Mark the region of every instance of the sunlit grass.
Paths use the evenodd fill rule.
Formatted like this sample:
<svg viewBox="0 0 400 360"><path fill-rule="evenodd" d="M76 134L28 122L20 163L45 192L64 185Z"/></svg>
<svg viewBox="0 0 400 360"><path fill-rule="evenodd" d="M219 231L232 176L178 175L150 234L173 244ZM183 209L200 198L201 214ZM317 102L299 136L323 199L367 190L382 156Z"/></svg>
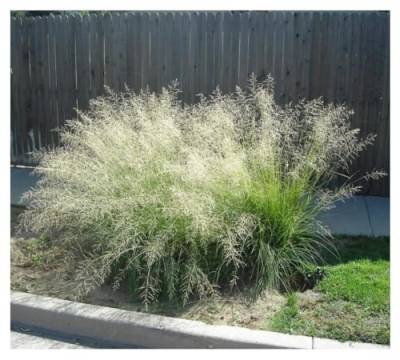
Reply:
<svg viewBox="0 0 400 360"><path fill-rule="evenodd" d="M65 290L81 297L110 279L117 289L122 281L128 281L130 290L146 304L162 299L186 303L191 296L206 297L247 283L257 293L266 288L291 289L295 276L310 264L320 262L322 251L334 250L329 232L318 220L318 214L331 207L334 201L350 196L360 189L349 176L341 187L333 189L328 186L334 178L348 171L351 163L373 140L373 135L360 140L357 129L350 129L351 112L343 106L325 105L321 99L280 107L275 102L271 78L259 84L252 78L247 89L224 95L219 92L193 106L183 106L177 101L177 88L165 89L159 97L149 92L113 94L92 101L90 111L80 114L80 121L71 122L61 133L62 147L39 154L40 164L36 171L41 177L37 187L28 196L29 208L22 216L21 228L50 238L53 246L63 247L69 254L66 260L74 279ZM376 172L366 176L376 178L383 174Z"/></svg>
<svg viewBox="0 0 400 360"><path fill-rule="evenodd" d="M298 300L303 294L295 293L288 296L286 305L274 315L269 324L268 329L295 334L332 338L344 341L356 341L389 344L390 338L390 281L389 238L384 237L375 238L361 237L344 237L336 239L338 246L340 257L333 259L331 264L325 266L325 276L312 291L320 296L317 301L306 302Z"/></svg>

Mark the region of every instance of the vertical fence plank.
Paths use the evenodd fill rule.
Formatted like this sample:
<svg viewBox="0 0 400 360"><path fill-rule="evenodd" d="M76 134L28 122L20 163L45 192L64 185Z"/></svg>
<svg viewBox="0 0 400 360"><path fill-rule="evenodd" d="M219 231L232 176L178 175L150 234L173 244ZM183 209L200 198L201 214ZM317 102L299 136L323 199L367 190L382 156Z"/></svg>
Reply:
<svg viewBox="0 0 400 360"><path fill-rule="evenodd" d="M66 56L66 51L65 40L66 42L65 33L67 24L65 22L65 17L59 16L55 16L55 26L56 38L59 39L55 42L56 50L56 59L55 63L56 69L56 94L57 98L58 118L58 122L59 126L63 125L65 118L66 96L64 92L65 86L65 82L64 80L66 75L64 65L63 63Z"/></svg>
<svg viewBox="0 0 400 360"><path fill-rule="evenodd" d="M339 48L341 44L341 39L343 35L343 22L343 18L340 14L332 13L330 17L331 21L331 34L332 34L330 47L331 51L330 60L330 68L329 91L330 89L329 96L330 101L335 102L337 99L338 81L342 76L342 63L340 50Z"/></svg>
<svg viewBox="0 0 400 360"><path fill-rule="evenodd" d="M117 35L115 40L118 45L118 51L117 55L118 61L118 72L117 70L118 78L118 91L125 91L127 83L127 49L126 45L127 41L127 14L122 12L122 13L118 15L119 20L118 25L118 29L115 34Z"/></svg>
<svg viewBox="0 0 400 360"><path fill-rule="evenodd" d="M309 74L310 78L310 97L315 98L320 96L320 82L315 80L320 78L321 65L322 51L322 38L321 23L322 13L318 11L319 12L313 12L312 36L311 43L311 51L310 70Z"/></svg>
<svg viewBox="0 0 400 360"><path fill-rule="evenodd" d="M160 60L161 62L160 55L160 27L159 29L160 24L159 13L155 12L156 13L151 13L150 20L151 41L150 46L150 55L151 57L150 62L151 66L150 70L148 74L150 78L150 87L151 91L159 92L160 88Z"/></svg>
<svg viewBox="0 0 400 360"><path fill-rule="evenodd" d="M96 47L93 59L94 59L95 63L95 80L96 96L102 95L104 93L105 77L105 45L104 22L104 16L100 14L97 18L96 31Z"/></svg>
<svg viewBox="0 0 400 360"><path fill-rule="evenodd" d="M11 136L10 142L11 148L11 152L10 154L12 162L16 161L18 152L17 147L20 144L24 142L21 138L22 142L17 140L18 132L17 126L21 120L20 107L21 109L20 99L20 95L18 89L20 73L21 64L19 62L21 58L20 35L20 28L17 19L11 19L11 46L10 50L11 60L11 104L11 113L13 116L12 120L10 124Z"/></svg>
<svg viewBox="0 0 400 360"><path fill-rule="evenodd" d="M101 76L97 74L96 64L97 62L101 64L101 59L96 59L97 53L97 41L96 37L97 33L97 14L91 14L87 16L88 21L89 43L89 100L95 98L97 95L97 91L96 78Z"/></svg>
<svg viewBox="0 0 400 360"><path fill-rule="evenodd" d="M353 89L353 85L357 84L359 80L358 75L359 77L360 57L359 47L360 37L360 22L359 24L360 16L358 13L351 13L352 33L352 49L350 61L350 75L349 84ZM350 91L347 101L353 107L357 101L356 97L357 95L355 91Z"/></svg>
<svg viewBox="0 0 400 360"><path fill-rule="evenodd" d="M22 87L25 98L25 105L23 109L23 115L25 115L25 119L20 124L20 133L22 137L21 141L26 140L26 145L25 149L27 152L33 150L34 140L33 132L29 132L33 126L35 113L34 110L34 101L33 97L34 95L32 73L32 48L31 39L33 19L26 19L24 28L22 29L24 38L23 45L24 56L23 63L23 69L26 81L23 81Z"/></svg>
<svg viewBox="0 0 400 360"><path fill-rule="evenodd" d="M67 39L69 40L67 46L67 54L65 66L66 73L67 77L66 76L67 91L68 103L66 119L64 120L75 119L77 115L75 110L78 106L78 101L77 72L76 43L76 31L78 16L68 17L67 15L66 20L70 24L67 28Z"/></svg>
<svg viewBox="0 0 400 360"><path fill-rule="evenodd" d="M390 52L390 38L389 34L390 30L390 20L388 11L382 17L384 32L384 79L382 93L382 115L381 123L383 123L384 129L382 132L381 139L378 141L385 145L383 145L384 151L382 156L385 160L385 165L383 168L390 172L390 136L387 134L390 134L390 123L389 119L390 115ZM385 185L384 189L387 196L389 195L389 179L383 184ZM376 192L379 194L381 189Z"/></svg>
<svg viewBox="0 0 400 360"><path fill-rule="evenodd" d="M351 102L351 86L352 68L353 46L354 48L353 37L353 27L352 16L351 12L347 12L345 16L345 21L346 25L345 27L344 34L343 55L345 59L344 78L345 78L343 86L344 87L341 102L345 102L348 107Z"/></svg>
<svg viewBox="0 0 400 360"><path fill-rule="evenodd" d="M246 13L241 13L240 18L240 34L239 57L239 86L244 87L247 83L249 71L248 62L249 64L249 36L248 32L249 16L248 12L244 12ZM218 29L217 31L217 37L218 35Z"/></svg>
<svg viewBox="0 0 400 360"><path fill-rule="evenodd" d="M367 60L369 44L368 33L367 35L368 27L368 22L367 24L368 17L368 13L361 13L361 33L359 45L360 47L359 54L360 52L360 61L359 76L359 80L357 84L355 84L359 102L364 103L366 102L365 95L365 76L367 72Z"/></svg>
<svg viewBox="0 0 400 360"><path fill-rule="evenodd" d="M366 83L365 79L368 68L367 69L368 62L367 53L369 45L369 41L367 32L368 30L368 25L367 21L369 13L361 13L361 25L360 29L361 33L359 46L360 58L360 67L358 68L359 80L357 84L353 84L358 94L356 106L356 115L355 118L357 125L356 127L360 128L360 134L362 138L369 134L368 123L371 109L371 105L365 97L365 87ZM354 163L353 170L357 169L363 173L367 170L366 164L369 148L365 152L361 153ZM363 183L364 190L368 191L367 184ZM357 114L358 109L358 116Z"/></svg>
<svg viewBox="0 0 400 360"><path fill-rule="evenodd" d="M118 92L120 90L119 77L119 72L121 69L120 58L120 54L121 48L120 50L121 43L119 39L120 21L120 15L116 12L112 12L111 19L112 17L112 28L111 33L110 40L112 44L110 49L111 67L110 71L111 73L110 79L111 87L114 91Z"/></svg>
<svg viewBox="0 0 400 360"><path fill-rule="evenodd" d="M190 50L191 22L191 14L187 12L184 12L182 21L183 21L182 25L183 33L183 44L182 55L183 59L182 66L182 82L183 100L187 103L191 101L190 86L191 64Z"/></svg>
<svg viewBox="0 0 400 360"><path fill-rule="evenodd" d="M172 52L171 57L171 80L178 80L180 88L182 85L182 71L183 55L182 51L183 47L182 40L183 31L182 26L182 12L173 12L173 19L172 39L171 49Z"/></svg>
<svg viewBox="0 0 400 360"><path fill-rule="evenodd" d="M112 88L113 83L112 82L112 73L114 65L112 56L113 54L113 40L112 33L113 35L112 21L112 17L110 13L106 13L104 16L104 38L105 46L104 44L105 60L105 73L104 82L106 86Z"/></svg>
<svg viewBox="0 0 400 360"><path fill-rule="evenodd" d="M138 65L140 57L137 53L138 49L137 32L135 26L137 24L137 20L138 16L134 13L128 13L127 16L126 25L127 29L126 44L126 57L127 65L126 82L128 87L133 90L136 90L137 85L138 81L137 79L138 75L136 73L138 70Z"/></svg>
<svg viewBox="0 0 400 360"><path fill-rule="evenodd" d="M159 21L160 41L159 55L160 63L160 70L159 74L160 82L159 88L166 87L169 82L169 75L168 75L170 64L170 47L168 46L171 42L170 38L171 34L170 18L167 13L161 13Z"/></svg>
<svg viewBox="0 0 400 360"><path fill-rule="evenodd" d="M41 136L41 128L39 120L41 118L41 114L39 104L39 81L40 83L39 76L40 77L39 73L38 46L39 48L38 39L38 31L40 16L30 22L29 40L30 54L30 62L31 84L30 88L31 92L32 116L28 125L27 129L31 136L32 151L38 149L41 144L40 134Z"/></svg>
<svg viewBox="0 0 400 360"><path fill-rule="evenodd" d="M40 74L42 79L41 88L41 96L42 126L44 130L44 135L42 138L43 146L51 146L51 128L50 128L52 120L52 110L50 94L49 53L49 34L48 32L49 28L48 17L43 17L40 22L40 36L39 41L41 45L40 48Z"/></svg>
<svg viewBox="0 0 400 360"><path fill-rule="evenodd" d="M224 16L224 12L217 12L216 16L215 49L215 60L214 65L215 87L221 88L223 79L223 51L224 37L223 28Z"/></svg>
<svg viewBox="0 0 400 360"><path fill-rule="evenodd" d="M200 16L198 12L194 12L191 17L190 30L191 28L190 41L190 46L189 59L190 66L188 75L190 81L189 85L190 97L190 102L195 103L198 99L197 95L199 91L199 78L198 73L199 61L198 54L199 50L198 43L199 39L198 38L198 23Z"/></svg>
<svg viewBox="0 0 400 360"><path fill-rule="evenodd" d="M355 113L352 120L352 124L354 128L360 128L360 134L363 138L365 135L365 130L364 121L368 108L368 104L363 101L362 96L362 89L359 84L363 82L364 57L363 50L364 35L363 33L365 29L363 25L364 15L361 13L355 13L355 21L357 44L354 50L355 50L354 75L352 87L353 89L352 104L351 106ZM358 171L363 170L363 158L357 158L354 162L351 170L358 169Z"/></svg>
<svg viewBox="0 0 400 360"><path fill-rule="evenodd" d="M348 63L349 65L349 48L350 44L348 41L350 33L351 36L351 29L349 26L349 15L346 11L340 14L340 31L337 52L338 50L338 60L337 64L339 76L336 77L336 98L338 103L342 103L346 101L346 90L349 68Z"/></svg>
<svg viewBox="0 0 400 360"><path fill-rule="evenodd" d="M259 11L256 13L255 32L255 74L259 80L264 78L266 74L264 69L265 63L265 59L264 57L265 53L264 49L265 43L264 38L266 37L265 22L265 12Z"/></svg>
<svg viewBox="0 0 400 360"><path fill-rule="evenodd" d="M240 12L234 11L232 15L231 32L232 39L231 58L231 69L229 82L230 86L229 87L232 92L235 88L235 87L239 82L239 54L240 32L240 26L239 28L240 20Z"/></svg>
<svg viewBox="0 0 400 360"><path fill-rule="evenodd" d="M319 86L318 91L319 96L323 96L325 100L329 100L327 97L327 91L329 86L328 79L329 71L329 66L328 59L330 55L328 52L329 50L329 12L322 12L321 19L321 24L320 28L321 34L321 60L320 62L321 70L319 73L319 80L313 80L317 82Z"/></svg>
<svg viewBox="0 0 400 360"><path fill-rule="evenodd" d="M222 50L223 48L221 60L222 61L221 68L221 89L224 93L231 91L230 82L230 76L232 69L232 60L233 60L231 55L232 51L232 31L233 33L232 24L232 13L229 11L225 11L223 19L223 45Z"/></svg>
<svg viewBox="0 0 400 360"><path fill-rule="evenodd" d="M141 31L140 42L141 46L140 50L141 58L141 88L145 88L149 86L149 82L148 77L151 52L150 45L151 37L149 25L149 13L141 13Z"/></svg>
<svg viewBox="0 0 400 360"><path fill-rule="evenodd" d="M383 45L384 53L383 58L384 70L382 90L382 112L380 122L382 129L381 136L378 140L384 150L378 154L384 159L384 164L382 168L389 172L390 170L390 120L389 122L390 114L390 35L389 37L390 29L390 22L389 13L387 12L382 14L381 18L383 30L383 39L384 37ZM390 196L390 183L388 177L380 181L382 187L377 187L375 194Z"/></svg>
<svg viewBox="0 0 400 360"><path fill-rule="evenodd" d="M293 50L294 66L292 70L293 75L292 90L292 100L297 101L301 95L301 76L303 64L302 62L303 50L302 41L303 35L303 21L302 17L303 13L295 11L293 17L294 17L293 32L294 49Z"/></svg>
<svg viewBox="0 0 400 360"><path fill-rule="evenodd" d="M52 146L57 146L59 142L58 133L56 130L59 126L58 100L57 91L57 86L56 51L56 44L57 40L56 31L56 18L52 15L48 17L48 63L49 85L49 95L48 93L50 109L49 110L51 115L50 118L50 130L51 142Z"/></svg>
<svg viewBox="0 0 400 360"><path fill-rule="evenodd" d="M13 137L16 161L23 163L27 162L27 156L24 154L29 151L29 141L26 129L31 107L29 100L30 93L29 89L30 83L30 62L28 30L27 22L20 19L16 19L14 28L16 32L15 37L16 44L15 53L15 62L10 63L13 73L12 77L15 82L14 90L16 94L10 94L13 96L17 96L19 101L14 104L18 107L15 114L11 113L11 124L15 124L12 127L14 133Z"/></svg>
<svg viewBox="0 0 400 360"><path fill-rule="evenodd" d="M281 103L283 102L283 97L284 81L282 77L284 66L284 42L285 30L284 32L285 24L285 18L286 16L284 12L277 12L274 27L274 32L273 67L273 76L276 82L276 91L275 95L278 102Z"/></svg>
<svg viewBox="0 0 400 360"><path fill-rule="evenodd" d="M38 123L38 119L40 115L38 105L38 101L37 97L38 93L38 83L37 79L38 75L37 66L37 45L36 41L37 25L37 18L34 22L32 18L32 20L29 24L29 29L28 33L29 39L29 52L30 56L29 60L30 78L30 97L32 114L29 118L29 120L27 123L27 132L30 137L30 151L35 151L39 144L40 132L40 126Z"/></svg>
<svg viewBox="0 0 400 360"><path fill-rule="evenodd" d="M248 28L249 34L249 50L248 71L248 75L252 74L252 73L256 74L256 53L257 55L256 48L256 28L257 12L251 12L249 18Z"/></svg>
<svg viewBox="0 0 400 360"><path fill-rule="evenodd" d="M129 49L128 54L132 57L128 61L128 72L131 68L133 72L133 91L139 92L142 86L142 78L144 74L141 73L143 54L142 55L143 48L143 44L141 44L141 34L143 30L143 26L142 22L143 14L139 12L135 12L131 18L132 20L128 22L131 26L131 35L133 38L133 45L132 49Z"/></svg>
<svg viewBox="0 0 400 360"><path fill-rule="evenodd" d="M76 60L77 82L77 92L78 106L79 110L86 110L88 107L90 92L90 59L89 61L90 53L90 33L89 31L88 16L76 16Z"/></svg>
<svg viewBox="0 0 400 360"><path fill-rule="evenodd" d="M41 146L46 147L49 143L48 139L49 129L48 127L49 123L49 117L48 119L49 112L46 108L46 104L48 100L48 81L47 74L48 76L47 59L47 35L45 25L46 27L46 17L42 17L38 22L38 35L37 39L38 47L38 68L39 80L38 93L39 119L41 131Z"/></svg>
<svg viewBox="0 0 400 360"><path fill-rule="evenodd" d="M121 81L120 74L123 70L123 54L122 43L121 38L123 37L122 24L122 20L121 15L117 12L113 12L111 16L112 18L112 30L110 40L112 42L110 58L111 57L112 70L110 68L111 74L111 79L110 77L111 85L112 89L117 92L122 90L122 86Z"/></svg>
<svg viewBox="0 0 400 360"><path fill-rule="evenodd" d="M198 35L197 50L198 64L197 73L198 93L206 93L206 80L207 76L206 72L207 66L207 36L206 25L207 17L205 12L200 12L198 22Z"/></svg>
<svg viewBox="0 0 400 360"><path fill-rule="evenodd" d="M175 62L177 54L174 53L175 46L174 42L177 41L177 35L175 21L175 12L168 12L167 16L167 20L168 27L167 25L166 48L166 72L167 84L170 85L172 81L177 80L176 69L177 65Z"/></svg>
<svg viewBox="0 0 400 360"><path fill-rule="evenodd" d="M216 49L215 45L216 33L216 16L215 12L210 12L207 17L207 92L210 93L215 90L216 85L215 78L215 69Z"/></svg>
<svg viewBox="0 0 400 360"><path fill-rule="evenodd" d="M285 13L284 28L284 50L283 60L284 58L282 73L282 85L283 91L282 102L289 102L293 101L296 97L296 78L297 74L296 67L296 63L298 59L295 46L297 41L295 27L294 29L295 21L295 15L292 11L292 13ZM297 20L297 14L296 17Z"/></svg>
<svg viewBox="0 0 400 360"><path fill-rule="evenodd" d="M310 98L310 89L311 85L310 82L310 75L311 67L310 69L311 60L312 32L313 18L314 12L304 12L303 15L304 24L303 25L303 67L301 77L301 98Z"/></svg>
<svg viewBox="0 0 400 360"><path fill-rule="evenodd" d="M272 53L273 46L273 16L274 12L269 11L264 13L265 21L265 25L264 48L264 71L266 75L268 75L272 73L272 64L273 52Z"/></svg>
<svg viewBox="0 0 400 360"><path fill-rule="evenodd" d="M366 132L376 134L378 139L380 139L382 128L379 123L379 96L383 74L383 65L381 60L383 52L380 48L382 41L380 38L380 32L378 16L378 12L369 12L367 19L367 28L366 32L371 35L368 39L366 50L366 55L365 76L368 80L363 88L365 101L368 102L368 112L366 122ZM383 157L376 155L384 152L378 141L376 141L374 145L370 147L363 154L363 167L365 171L369 171L373 168L381 168L384 163ZM368 191L372 191L376 184L370 181Z"/></svg>

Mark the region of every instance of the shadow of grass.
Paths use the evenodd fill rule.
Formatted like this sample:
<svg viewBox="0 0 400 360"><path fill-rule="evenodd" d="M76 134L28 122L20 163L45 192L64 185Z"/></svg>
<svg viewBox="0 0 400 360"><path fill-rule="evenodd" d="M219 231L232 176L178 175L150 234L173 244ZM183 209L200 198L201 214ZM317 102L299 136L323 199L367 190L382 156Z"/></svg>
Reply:
<svg viewBox="0 0 400 360"><path fill-rule="evenodd" d="M11 225L10 227L11 237L15 237L16 235L16 228L18 224L20 215L26 208L23 206L16 205L12 205L10 211ZM23 237L25 236L20 236Z"/></svg>
<svg viewBox="0 0 400 360"><path fill-rule="evenodd" d="M367 259L372 261L381 260L390 260L390 238L382 236L380 237L354 236L339 236L335 238L335 245L338 252L338 257L331 254L326 254L324 257L327 265L335 265L357 260Z"/></svg>

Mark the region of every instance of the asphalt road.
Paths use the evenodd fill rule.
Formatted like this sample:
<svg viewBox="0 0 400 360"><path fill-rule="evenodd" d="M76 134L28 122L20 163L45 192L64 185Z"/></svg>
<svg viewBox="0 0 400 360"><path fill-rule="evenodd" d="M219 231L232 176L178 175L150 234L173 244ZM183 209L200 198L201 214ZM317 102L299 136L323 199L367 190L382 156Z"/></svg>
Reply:
<svg viewBox="0 0 400 360"><path fill-rule="evenodd" d="M128 348L137 348L133 346L128 347L121 344L118 344L87 337L69 335L45 329L28 326L24 325L24 324L12 322L11 325L11 349L88 349L92 348L103 349Z"/></svg>
<svg viewBox="0 0 400 360"><path fill-rule="evenodd" d="M11 331L11 349L86 349L90 347L79 344L77 343L66 342L65 339L53 339L45 337L39 334L33 333L26 333Z"/></svg>

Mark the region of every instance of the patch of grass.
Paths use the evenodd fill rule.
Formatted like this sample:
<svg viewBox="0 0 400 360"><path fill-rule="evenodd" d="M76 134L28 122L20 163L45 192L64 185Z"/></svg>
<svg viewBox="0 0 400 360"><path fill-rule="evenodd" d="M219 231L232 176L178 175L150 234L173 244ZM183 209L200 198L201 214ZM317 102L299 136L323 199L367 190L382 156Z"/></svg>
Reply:
<svg viewBox="0 0 400 360"><path fill-rule="evenodd" d="M350 341L389 344L390 338L390 317L388 312L380 312L374 313L355 303L343 301L332 301L322 300L312 304L304 305L300 304L297 315L288 321L278 321L275 319L282 319L281 313L286 311L285 307L272 319L269 329L292 334L311 336L334 339L341 341Z"/></svg>
<svg viewBox="0 0 400 360"><path fill-rule="evenodd" d="M335 238L335 245L339 256L332 256L332 254L323 255L328 265L342 264L350 261L368 259L372 261L379 260L390 260L390 239L386 236L373 237L359 236L341 236Z"/></svg>
<svg viewBox="0 0 400 360"><path fill-rule="evenodd" d="M389 262L384 260L370 261L372 260L358 260L343 264L327 267L327 275L317 286L315 290L326 294L329 301L335 301L342 300L362 305L366 309L370 309L373 311L388 311L389 305Z"/></svg>
<svg viewBox="0 0 400 360"><path fill-rule="evenodd" d="M390 247L390 241L389 237L344 236L335 238L335 244L338 251L338 257L327 257L328 263L324 268L326 275L314 290L325 294L330 301L340 300L353 302L377 311L386 311L389 305Z"/></svg>
<svg viewBox="0 0 400 360"><path fill-rule="evenodd" d="M273 318L270 325L273 330L280 330L285 329L285 332L292 333L297 324L299 314L298 295L295 293L291 293L293 294L288 295L286 304Z"/></svg>
<svg viewBox="0 0 400 360"><path fill-rule="evenodd" d="M320 294L312 301L307 301L307 293L297 293L298 301L293 301L293 294L288 297L287 303L272 319L266 326L270 329L295 334L332 338L342 341L356 341L388 344L390 340L390 307L389 238L385 237L376 238L368 237L343 237L337 239L340 257L332 259L331 264L324 267L326 275L310 293ZM339 263L340 259L344 263Z"/></svg>

